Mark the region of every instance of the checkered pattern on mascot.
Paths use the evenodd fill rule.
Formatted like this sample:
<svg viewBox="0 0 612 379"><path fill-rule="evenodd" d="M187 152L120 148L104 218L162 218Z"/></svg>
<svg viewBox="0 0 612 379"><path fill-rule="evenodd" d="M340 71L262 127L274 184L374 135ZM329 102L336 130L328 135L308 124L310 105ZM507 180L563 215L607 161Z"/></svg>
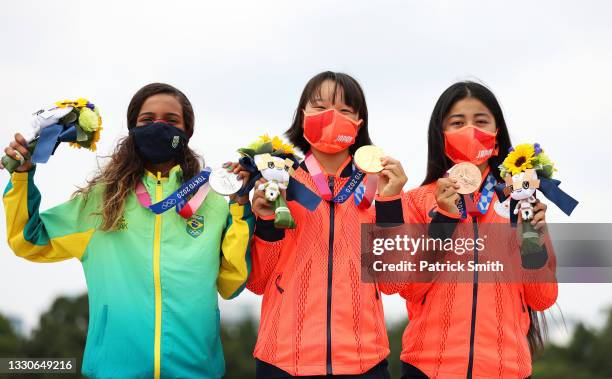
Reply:
<svg viewBox="0 0 612 379"><path fill-rule="evenodd" d="M258 190L263 190L265 198L270 202L274 204L273 206L275 214L275 226L278 228L295 228L296 224L287 206L286 201L281 194L281 190L286 190L289 183L290 175L293 170L293 162L290 158L284 159L266 153L264 154L255 155L254 161L263 178L268 182L259 185Z"/></svg>

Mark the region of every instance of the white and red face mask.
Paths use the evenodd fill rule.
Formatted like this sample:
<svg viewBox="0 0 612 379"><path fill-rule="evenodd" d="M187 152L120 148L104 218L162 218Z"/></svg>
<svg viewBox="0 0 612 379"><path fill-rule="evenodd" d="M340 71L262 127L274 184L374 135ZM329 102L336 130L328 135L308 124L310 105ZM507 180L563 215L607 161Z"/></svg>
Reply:
<svg viewBox="0 0 612 379"><path fill-rule="evenodd" d="M498 149L496 141L497 132L489 132L473 126L464 126L457 130L444 132L445 146L445 154L455 163L466 162L470 162L477 165L481 164L489 159L489 158L498 154Z"/></svg>
<svg viewBox="0 0 612 379"><path fill-rule="evenodd" d="M316 113L304 114L304 122L303 126L304 132L304 137L310 144L314 148L322 152L331 154L339 152L346 149L354 144L360 126L364 120L355 121L334 109L330 109Z"/></svg>

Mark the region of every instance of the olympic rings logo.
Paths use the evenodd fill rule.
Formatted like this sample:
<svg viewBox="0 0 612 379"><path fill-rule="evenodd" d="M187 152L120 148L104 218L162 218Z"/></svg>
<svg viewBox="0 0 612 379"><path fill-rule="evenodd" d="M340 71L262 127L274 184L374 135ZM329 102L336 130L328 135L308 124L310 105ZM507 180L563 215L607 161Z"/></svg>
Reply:
<svg viewBox="0 0 612 379"><path fill-rule="evenodd" d="M337 200L338 202L342 202L346 200L347 198L347 196L345 195L339 195L338 197L337 195Z"/></svg>
<svg viewBox="0 0 612 379"><path fill-rule="evenodd" d="M163 209L167 209L175 205L176 204L176 200L174 199L168 199L162 203L162 207Z"/></svg>

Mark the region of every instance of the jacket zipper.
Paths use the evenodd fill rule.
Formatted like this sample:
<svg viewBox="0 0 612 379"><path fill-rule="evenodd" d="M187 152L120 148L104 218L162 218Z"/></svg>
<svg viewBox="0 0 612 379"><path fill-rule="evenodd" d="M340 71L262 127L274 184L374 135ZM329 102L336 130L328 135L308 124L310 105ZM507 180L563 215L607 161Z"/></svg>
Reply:
<svg viewBox="0 0 612 379"><path fill-rule="evenodd" d="M155 325L154 348L154 378L159 379L161 371L161 331L162 303L160 265L161 241L161 215L155 215L154 250L153 264L154 278L155 302ZM157 181L155 195L156 202L162 201L162 194L163 196L161 181L161 173L157 172Z"/></svg>
<svg viewBox="0 0 612 379"><path fill-rule="evenodd" d="M473 290L473 295L471 319L470 342L469 359L468 361L467 378L471 379L473 374L474 354L474 341L475 337L476 317L477 306L478 286L478 271L474 269ZM472 219L473 222L474 238L476 241L478 238L478 227L477 218L474 216ZM478 264L478 250L474 246L474 265Z"/></svg>
<svg viewBox="0 0 612 379"><path fill-rule="evenodd" d="M279 283L281 279L282 275L280 274L278 274L275 281L276 289L277 287L278 292L282 294L284 291L284 290L280 285Z"/></svg>
<svg viewBox="0 0 612 379"><path fill-rule="evenodd" d="M326 369L327 375L332 375L332 349L331 342L332 342L331 329L332 293L332 288L333 256L333 245L334 241L335 203L332 201L329 202L330 209L329 230L328 267L327 296L327 322L326 326L327 338L326 365ZM328 185L333 196L334 188L334 176L329 176L328 181Z"/></svg>

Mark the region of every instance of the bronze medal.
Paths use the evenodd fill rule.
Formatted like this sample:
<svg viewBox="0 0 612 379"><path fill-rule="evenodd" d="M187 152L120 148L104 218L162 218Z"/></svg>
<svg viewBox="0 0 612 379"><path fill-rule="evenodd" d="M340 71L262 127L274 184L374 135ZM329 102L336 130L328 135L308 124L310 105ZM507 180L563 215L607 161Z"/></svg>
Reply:
<svg viewBox="0 0 612 379"><path fill-rule="evenodd" d="M469 162L463 162L455 165L448 171L450 179L455 179L460 187L456 192L460 194L470 194L476 192L480 186L482 176L479 168L475 165Z"/></svg>

